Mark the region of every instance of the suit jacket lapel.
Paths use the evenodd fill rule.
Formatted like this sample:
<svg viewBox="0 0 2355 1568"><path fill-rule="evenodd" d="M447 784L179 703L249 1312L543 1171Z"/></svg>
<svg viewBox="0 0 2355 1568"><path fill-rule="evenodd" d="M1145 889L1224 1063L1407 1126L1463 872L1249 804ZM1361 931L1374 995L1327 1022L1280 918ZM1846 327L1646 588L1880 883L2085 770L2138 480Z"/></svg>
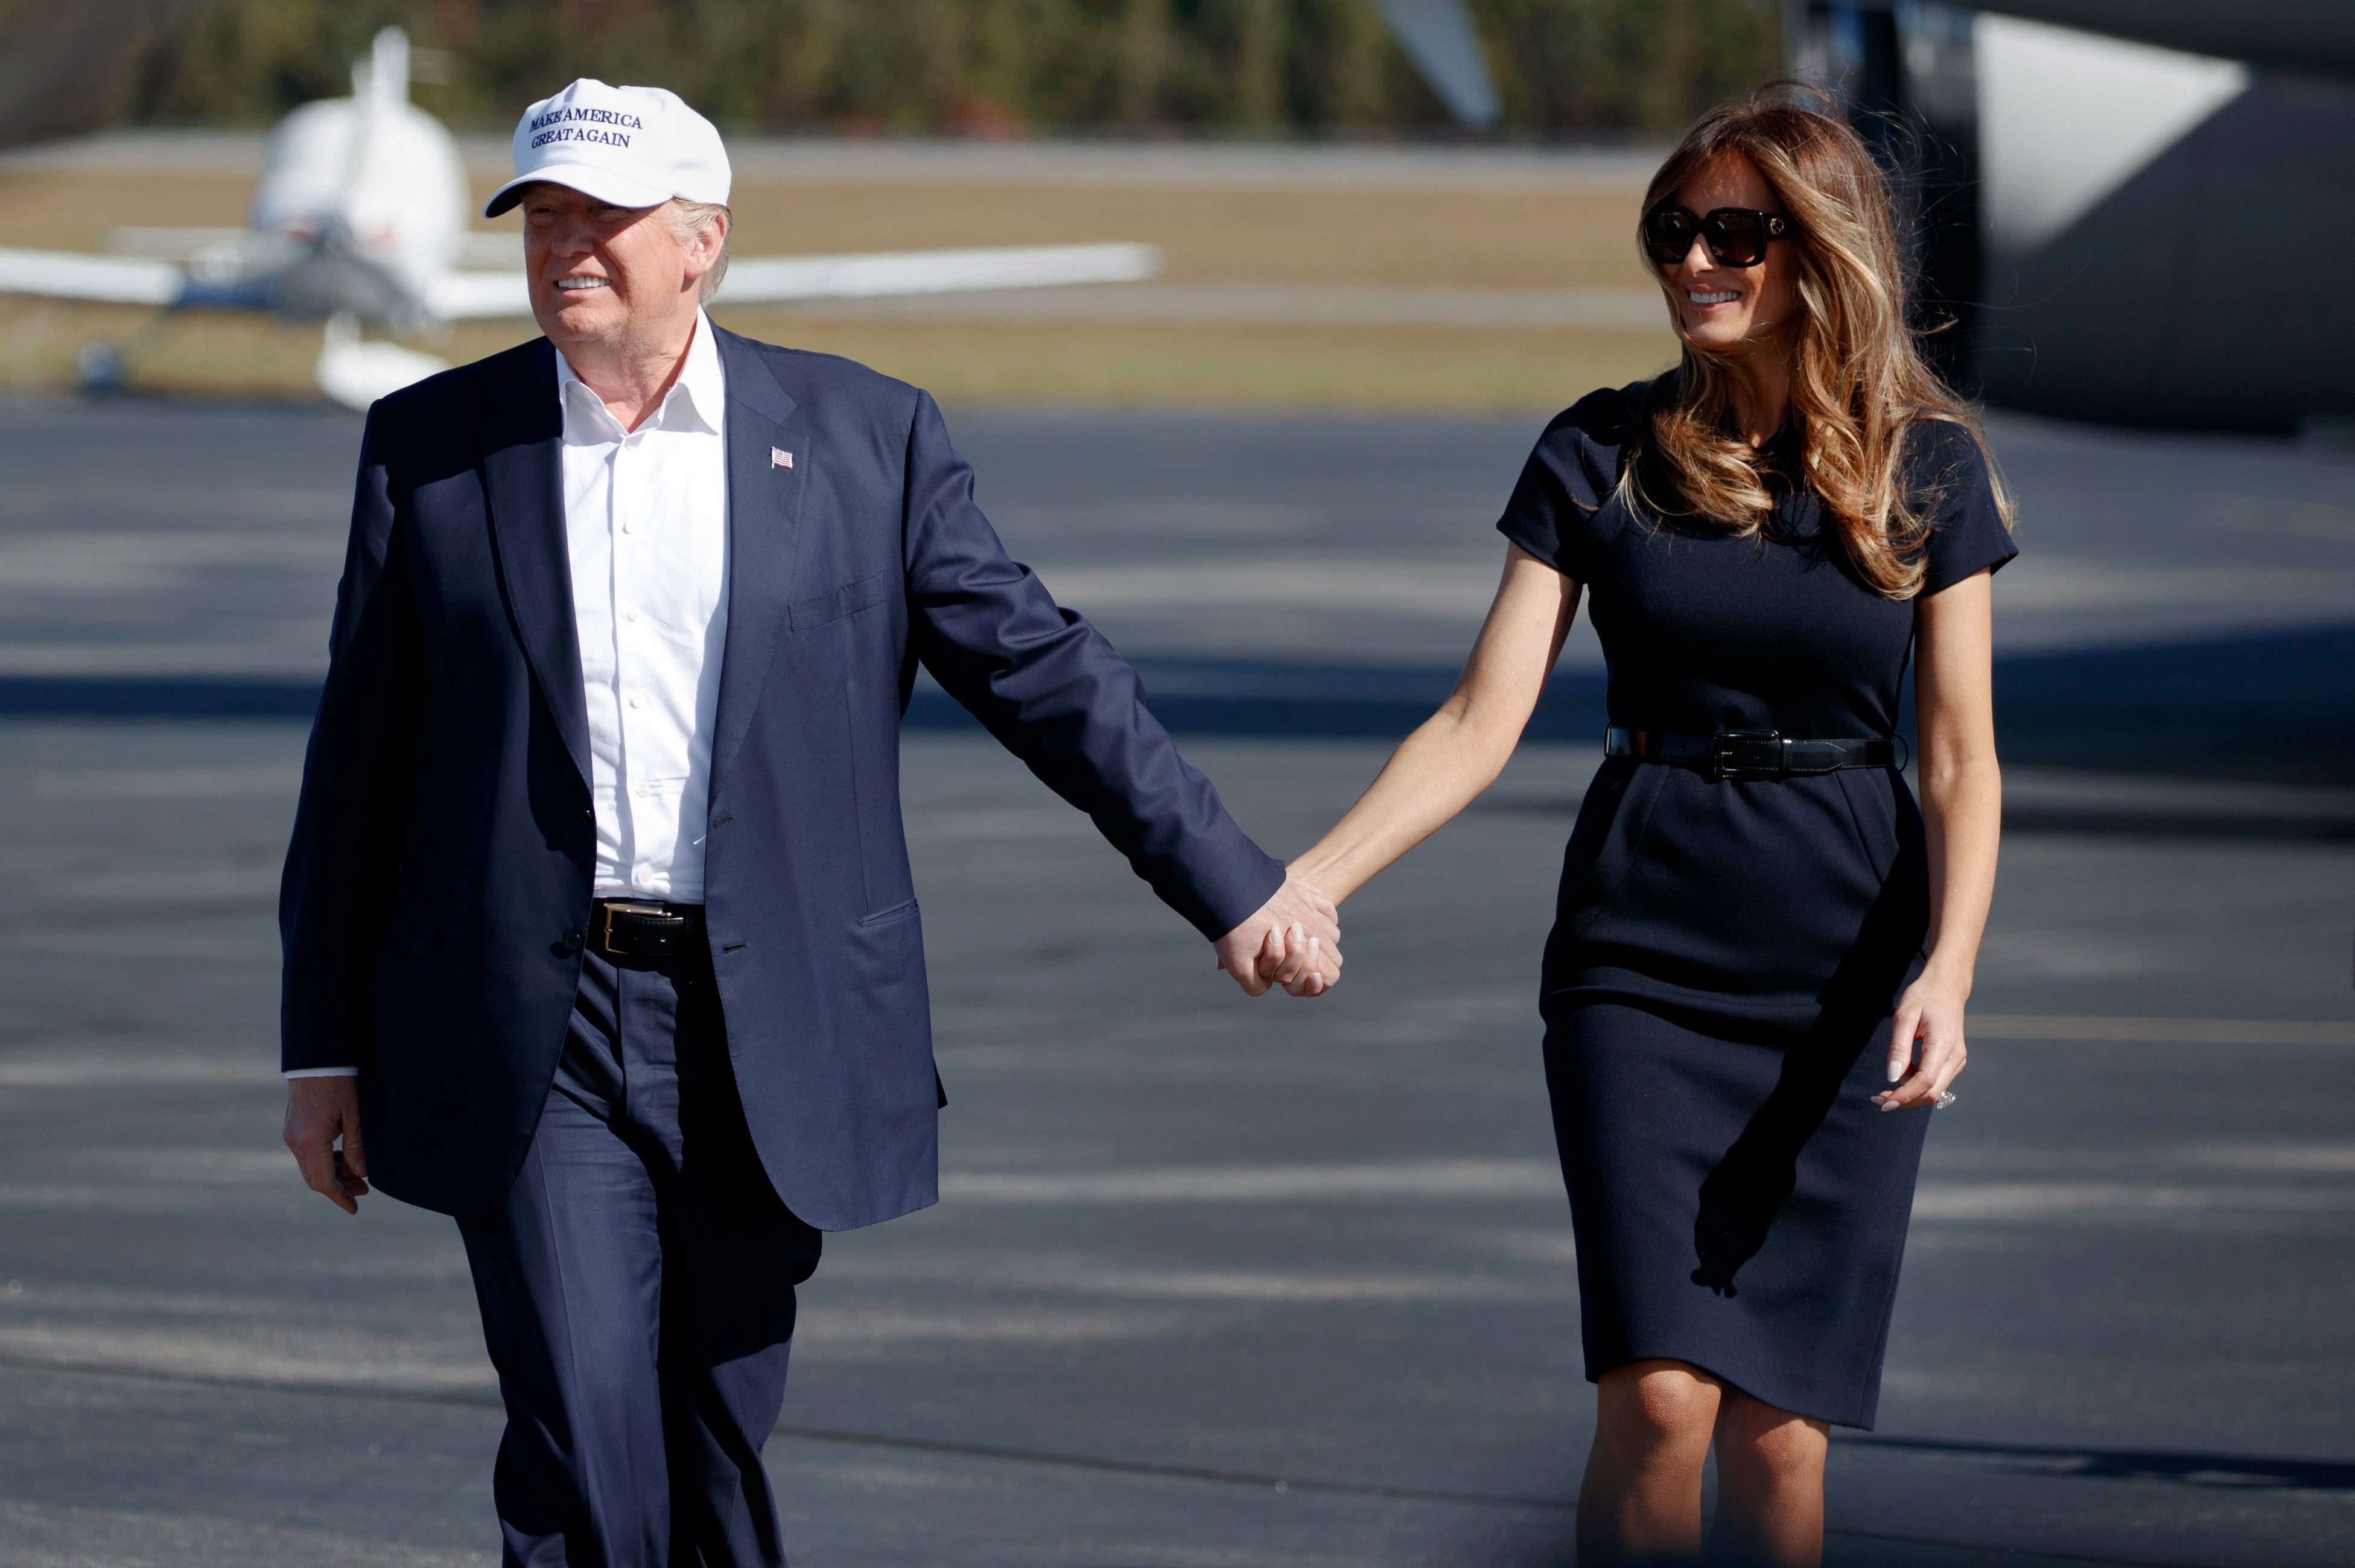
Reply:
<svg viewBox="0 0 2355 1568"><path fill-rule="evenodd" d="M484 476L497 560L510 616L530 667L586 787L591 778L584 682L580 661L560 480L562 421L552 346L543 339L516 356L513 375L485 389Z"/></svg>
<svg viewBox="0 0 2355 1568"><path fill-rule="evenodd" d="M726 448L728 470L729 611L712 755L712 791L715 800L728 763L742 741L770 674L774 650L787 623L792 570L799 540L800 514L812 461L809 431L794 417L796 407L751 341L726 331L716 331L727 387Z"/></svg>

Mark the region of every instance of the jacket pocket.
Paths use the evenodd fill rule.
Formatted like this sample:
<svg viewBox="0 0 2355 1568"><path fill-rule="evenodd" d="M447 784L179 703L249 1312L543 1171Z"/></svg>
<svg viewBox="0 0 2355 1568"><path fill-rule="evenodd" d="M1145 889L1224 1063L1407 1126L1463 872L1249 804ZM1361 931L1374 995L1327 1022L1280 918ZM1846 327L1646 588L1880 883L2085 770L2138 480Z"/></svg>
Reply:
<svg viewBox="0 0 2355 1568"><path fill-rule="evenodd" d="M883 603L890 595L894 573L885 571L848 583L824 593L791 603L790 618L793 629L797 633L837 621Z"/></svg>
<svg viewBox="0 0 2355 1568"><path fill-rule="evenodd" d="M900 903L861 918L856 924L861 929L874 929L915 918L921 912L918 901L911 899Z"/></svg>
<svg viewBox="0 0 2355 1568"><path fill-rule="evenodd" d="M386 941L391 947L411 958L422 959L431 955L437 948L442 915L437 906L413 895L403 895L395 901L386 929Z"/></svg>
<svg viewBox="0 0 2355 1568"><path fill-rule="evenodd" d="M943 1094L933 1061L921 919L916 902L911 900L851 924L845 932L837 1043L850 1081L851 1102L867 1114L928 1125Z"/></svg>

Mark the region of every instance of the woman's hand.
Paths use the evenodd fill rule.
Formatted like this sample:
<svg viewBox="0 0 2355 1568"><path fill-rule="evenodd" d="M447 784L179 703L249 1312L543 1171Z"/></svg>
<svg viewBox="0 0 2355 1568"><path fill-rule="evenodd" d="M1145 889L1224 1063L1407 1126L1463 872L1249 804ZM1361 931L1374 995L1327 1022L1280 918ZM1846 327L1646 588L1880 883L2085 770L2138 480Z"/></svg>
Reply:
<svg viewBox="0 0 2355 1568"><path fill-rule="evenodd" d="M1261 952L1260 975L1297 998L1318 997L1337 985L1344 960L1337 944L1326 945L1297 923L1270 933ZM1296 894L1308 907L1333 921L1337 933L1337 905L1324 890L1303 879L1295 868L1287 873L1286 891Z"/></svg>
<svg viewBox="0 0 2355 1568"><path fill-rule="evenodd" d="M1218 968L1230 973L1247 994L1255 997L1279 984L1294 997L1315 997L1338 983L1342 965L1337 913L1334 901L1291 875L1259 912L1213 944Z"/></svg>
<svg viewBox="0 0 2355 1568"><path fill-rule="evenodd" d="M1894 1013L1886 1072L1893 1087L1872 1097L1883 1112L1935 1104L1967 1063L1965 1028L1966 990L1923 976L1905 990Z"/></svg>
<svg viewBox="0 0 2355 1568"><path fill-rule="evenodd" d="M1271 930L1263 939L1256 965L1262 990L1279 985L1288 995L1297 997L1319 997L1337 984L1344 960L1337 946L1325 946L1318 936L1307 933L1303 923ZM1246 984L1246 992L1260 994Z"/></svg>

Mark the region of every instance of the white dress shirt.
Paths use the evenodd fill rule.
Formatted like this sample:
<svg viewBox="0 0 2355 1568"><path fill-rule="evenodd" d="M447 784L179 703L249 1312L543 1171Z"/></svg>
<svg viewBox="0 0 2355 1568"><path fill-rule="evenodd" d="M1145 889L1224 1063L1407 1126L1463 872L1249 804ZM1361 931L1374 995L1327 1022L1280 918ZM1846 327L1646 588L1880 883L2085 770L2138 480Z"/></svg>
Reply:
<svg viewBox="0 0 2355 1568"><path fill-rule="evenodd" d="M701 902L711 750L727 620L725 374L709 324L699 315L686 364L663 403L627 432L559 353L556 370L563 420L561 485L578 641L585 689L596 831L595 896Z"/></svg>
<svg viewBox="0 0 2355 1568"><path fill-rule="evenodd" d="M724 370L708 318L699 313L686 363L665 400L633 431L625 431L559 352L556 391L562 409L561 490L577 635L585 689L596 834L593 895L689 903L702 901L712 736L727 622L728 569ZM356 1068L291 1071L292 1077L350 1075Z"/></svg>

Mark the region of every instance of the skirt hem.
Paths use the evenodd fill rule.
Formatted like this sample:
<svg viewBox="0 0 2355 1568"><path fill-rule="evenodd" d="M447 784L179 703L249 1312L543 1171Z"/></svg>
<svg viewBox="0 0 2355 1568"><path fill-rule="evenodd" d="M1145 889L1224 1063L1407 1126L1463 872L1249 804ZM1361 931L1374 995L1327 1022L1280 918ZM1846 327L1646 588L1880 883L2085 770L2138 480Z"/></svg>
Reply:
<svg viewBox="0 0 2355 1568"><path fill-rule="evenodd" d="M1875 1430L1877 1398L1864 1402L1861 1409L1850 1406L1836 1411L1820 1405L1810 1408L1811 1401L1785 1399L1759 1391L1760 1381L1728 1372L1710 1364L1710 1358L1680 1354L1658 1348L1619 1357L1599 1367L1590 1360L1585 1371L1586 1381L1599 1384L1604 1374L1621 1367L1643 1361L1670 1361L1686 1365L1760 1403L1806 1419L1825 1421L1828 1424L1869 1432Z"/></svg>

